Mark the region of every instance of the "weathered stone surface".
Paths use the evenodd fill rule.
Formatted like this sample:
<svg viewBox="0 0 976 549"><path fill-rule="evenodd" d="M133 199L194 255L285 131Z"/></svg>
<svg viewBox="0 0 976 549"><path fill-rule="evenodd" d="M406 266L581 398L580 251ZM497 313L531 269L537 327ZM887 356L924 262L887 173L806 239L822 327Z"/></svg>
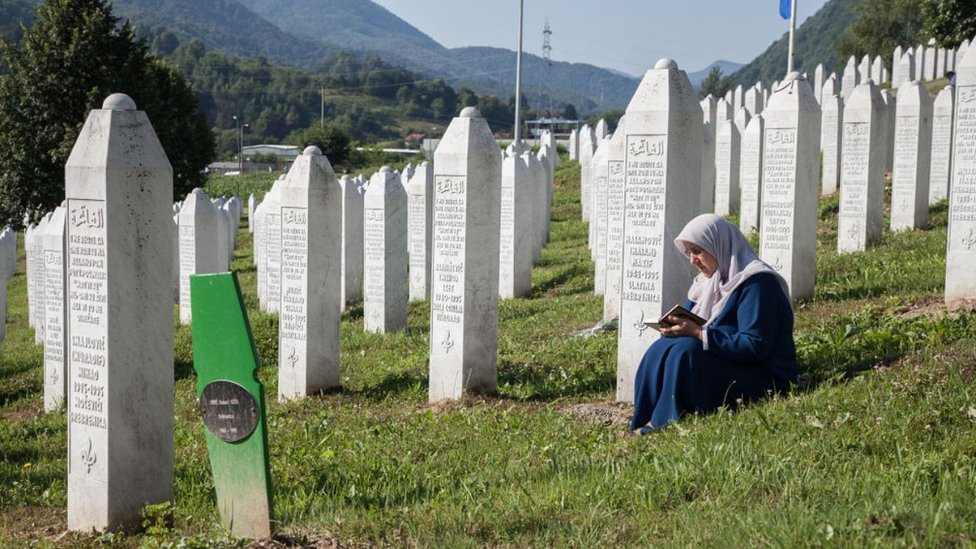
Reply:
<svg viewBox="0 0 976 549"><path fill-rule="evenodd" d="M408 242L409 264L409 300L425 300L429 296L430 284L430 268L431 256L433 201L433 170L429 163L425 161L417 167L406 185L408 204Z"/></svg>
<svg viewBox="0 0 976 549"><path fill-rule="evenodd" d="M910 81L899 88L898 92L892 184L890 227L894 231L922 228L927 226L931 147L932 141L932 101L929 97L927 90L916 81Z"/></svg>
<svg viewBox="0 0 976 549"><path fill-rule="evenodd" d="M796 73L791 73L774 93L765 111L761 221L759 256L786 278L792 299L807 299L813 297L816 268L816 243L818 198L819 152L821 112L808 82Z"/></svg>
<svg viewBox="0 0 976 549"><path fill-rule="evenodd" d="M603 320L609 321L619 316L621 288L624 221L624 192L626 125L626 114L620 120L607 148L608 169L607 216L606 275L606 290L604 294Z"/></svg>
<svg viewBox="0 0 976 549"><path fill-rule="evenodd" d="M957 65L956 114L954 130L952 177L950 186L949 213L947 244L945 298L948 305L964 304L976 305L976 256L976 53L971 46Z"/></svg>
<svg viewBox="0 0 976 549"><path fill-rule="evenodd" d="M173 310L170 291L171 263L172 169L146 115L127 96L116 94L106 99L101 110L92 110L69 156L65 169L67 207L66 264L68 387L67 525L70 530L87 532L140 524L143 507L173 500L174 456Z"/></svg>
<svg viewBox="0 0 976 549"><path fill-rule="evenodd" d="M742 138L740 150L740 171L739 182L741 193L741 199L739 219L740 230L747 236L751 234L760 227L761 197L762 170L763 160L763 145L765 121L763 116L756 116L751 119Z"/></svg>
<svg viewBox="0 0 976 549"><path fill-rule="evenodd" d="M435 154L435 184L430 344L430 375L429 400L457 399L467 392L491 392L497 386L499 233L501 170L501 157L487 123L475 108L467 107L451 122Z"/></svg>
<svg viewBox="0 0 976 549"><path fill-rule="evenodd" d="M504 298L524 297L531 292L531 271L533 254L534 234L533 222L535 197L531 169L527 158L522 155L526 147L520 143L502 160L500 219L499 274L499 297Z"/></svg>
<svg viewBox="0 0 976 549"><path fill-rule="evenodd" d="M837 191L840 179L840 165L842 150L842 133L844 108L842 99L839 95L827 94L825 89L821 102L821 140L822 162L822 181L821 194L825 196L833 194Z"/></svg>
<svg viewBox="0 0 976 549"><path fill-rule="evenodd" d="M363 202L364 190L357 181L343 174L339 181L342 192L342 243L341 304L342 308L362 299L363 262Z"/></svg>
<svg viewBox="0 0 976 549"><path fill-rule="evenodd" d="M841 192L838 221L838 252L843 253L864 250L868 244L878 240L882 237L885 147L882 125L885 114L884 102L876 86L869 82L858 87L845 104L842 135Z"/></svg>
<svg viewBox="0 0 976 549"><path fill-rule="evenodd" d="M407 325L408 282L407 231L407 199L406 192L396 174L389 167L385 166L370 178L370 183L364 196L364 298L363 315L364 330L379 333L389 333L405 329Z"/></svg>
<svg viewBox="0 0 976 549"><path fill-rule="evenodd" d="M64 402L67 390L67 373L65 349L66 324L65 273L65 207L59 206L45 225L44 231L41 235L45 273L45 314L44 366L43 370L44 384L44 407L47 412L58 410Z"/></svg>
<svg viewBox="0 0 976 549"><path fill-rule="evenodd" d="M716 172L714 213L723 216L738 212L739 200L739 169L740 147L740 135L737 125L732 121L725 121L719 125L716 137L715 150L715 166Z"/></svg>
<svg viewBox="0 0 976 549"><path fill-rule="evenodd" d="M934 204L944 199L948 196L949 181L951 173L951 154L953 143L953 129L955 96L953 86L946 86L939 93L934 102L932 124L932 138L929 193L928 201L930 205Z"/></svg>
<svg viewBox="0 0 976 549"><path fill-rule="evenodd" d="M616 399L622 401L632 401L634 376L642 355L659 334L643 324L658 317L674 304L684 301L693 274L687 260L674 246L672 239L689 220L699 213L700 190L687 182L701 181L702 109L685 73L671 59L660 59L653 69L648 70L626 110L624 237L618 341L618 354Z"/></svg>
<svg viewBox="0 0 976 549"><path fill-rule="evenodd" d="M192 317L189 284L189 276L193 274L205 274L226 271L225 251L219 245L223 234L220 228L224 221L223 217L213 205L203 189L195 188L186 198L179 214L180 246L180 321L184 324L190 324Z"/></svg>

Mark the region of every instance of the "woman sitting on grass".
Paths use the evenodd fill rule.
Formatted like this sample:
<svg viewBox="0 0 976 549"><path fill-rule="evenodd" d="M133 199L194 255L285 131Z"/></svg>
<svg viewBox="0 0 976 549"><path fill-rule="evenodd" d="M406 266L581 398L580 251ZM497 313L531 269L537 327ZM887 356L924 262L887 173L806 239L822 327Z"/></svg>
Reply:
<svg viewBox="0 0 976 549"><path fill-rule="evenodd" d="M659 328L664 336L652 344L643 357L635 378L634 414L629 428L644 434L660 429L686 412L711 412L724 405L754 398L785 389L797 381L796 353L792 335L793 313L787 282L756 255L738 228L717 215L705 213L689 222L675 240L675 245L700 272L691 285L684 307L706 320L703 327L685 318L672 315L667 319L672 325Z"/></svg>

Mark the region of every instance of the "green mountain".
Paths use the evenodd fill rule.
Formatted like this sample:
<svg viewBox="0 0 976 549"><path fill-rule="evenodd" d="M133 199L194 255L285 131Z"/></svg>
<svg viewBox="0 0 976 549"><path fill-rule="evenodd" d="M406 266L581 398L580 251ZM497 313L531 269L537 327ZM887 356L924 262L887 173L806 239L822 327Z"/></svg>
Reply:
<svg viewBox="0 0 976 549"><path fill-rule="evenodd" d="M21 35L20 28L22 23L25 27L30 27L33 17L35 7L35 3L30 0L4 0L0 5L0 36L10 41L14 42L18 41Z"/></svg>
<svg viewBox="0 0 976 549"><path fill-rule="evenodd" d="M795 69L801 72L805 72L812 78L814 70L819 63L823 63L826 75L843 70L844 63L833 49L846 28L855 20L855 6L861 0L829 0L813 15L797 28L795 39ZM760 80L767 86L785 76L788 53L788 31L778 40L772 43L763 53L731 75L733 87L738 84L749 86Z"/></svg>

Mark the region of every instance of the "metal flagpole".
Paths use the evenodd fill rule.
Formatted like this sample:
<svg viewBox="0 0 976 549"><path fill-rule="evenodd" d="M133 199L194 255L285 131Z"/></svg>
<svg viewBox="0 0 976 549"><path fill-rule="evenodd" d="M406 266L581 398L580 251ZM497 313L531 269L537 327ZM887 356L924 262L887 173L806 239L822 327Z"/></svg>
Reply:
<svg viewBox="0 0 976 549"><path fill-rule="evenodd" d="M797 0L792 0L790 19L790 27L788 51L788 66L787 75L791 74L794 70L795 65L794 60L795 55L794 44L794 40L796 21Z"/></svg>
<svg viewBox="0 0 976 549"><path fill-rule="evenodd" d="M519 142L521 132L520 131L521 83L522 41L523 14L524 6L524 0L519 0L519 14L518 37L516 76L515 116L515 125L513 134L515 143Z"/></svg>

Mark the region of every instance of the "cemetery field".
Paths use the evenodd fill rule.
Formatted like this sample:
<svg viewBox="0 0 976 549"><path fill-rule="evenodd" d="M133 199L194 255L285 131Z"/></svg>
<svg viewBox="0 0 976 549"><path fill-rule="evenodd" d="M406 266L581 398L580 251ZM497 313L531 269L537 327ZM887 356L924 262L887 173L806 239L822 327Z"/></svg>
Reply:
<svg viewBox="0 0 976 549"><path fill-rule="evenodd" d="M441 405L427 403L429 302L411 303L407 330L393 335L364 333L361 304L344 312L341 330L341 391L284 404L277 403L277 317L258 311L250 234L242 224L232 268L238 272L262 366L258 372L268 396L268 423L276 544L326 547L388 545L443 547L488 546L866 546L972 546L976 538L976 313L948 313L943 306L947 214L944 202L930 209L930 229L891 235L864 252L837 256L837 197L820 199L815 298L796 305L796 341L805 383L788 394L705 417L688 417L654 436L624 437L630 408L615 404L616 331L589 331L602 316L603 298L594 296L586 225L580 220L578 163L564 161L557 171L551 241L534 271L531 297L500 302L498 393ZM189 327L176 324L176 502L147 509L143 531L83 535L66 531L66 425L64 413L42 413L42 351L28 326L22 246L17 275L10 281L8 339L0 345L0 546L71 547L180 547L247 546L220 531L202 424L197 407Z"/></svg>

